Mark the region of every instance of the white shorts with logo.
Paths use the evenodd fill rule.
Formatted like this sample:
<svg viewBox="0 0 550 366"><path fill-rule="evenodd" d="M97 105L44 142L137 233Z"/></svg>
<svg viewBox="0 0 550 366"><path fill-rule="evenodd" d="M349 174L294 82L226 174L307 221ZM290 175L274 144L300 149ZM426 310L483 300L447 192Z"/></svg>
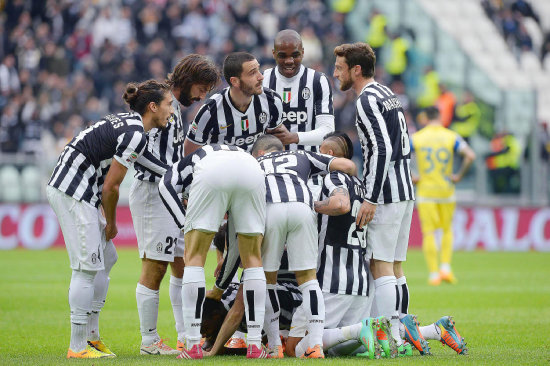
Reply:
<svg viewBox="0 0 550 366"><path fill-rule="evenodd" d="M158 188L158 183L150 182L145 182L134 178L129 195L129 203L135 232L137 239L140 258L146 258L173 263L174 257L183 257L184 249L183 233L179 229L173 218L161 200Z"/></svg>
<svg viewBox="0 0 550 366"><path fill-rule="evenodd" d="M75 270L99 271L105 269L104 264L104 250L107 243L105 239L105 231L106 221L100 209L86 202L79 201L51 186L47 186L46 190L47 198L57 217L63 234L70 261L70 267Z"/></svg>
<svg viewBox="0 0 550 366"><path fill-rule="evenodd" d="M266 191L264 174L255 158L243 151L225 151L221 150L210 153L195 165L193 180L190 187L185 227L185 233L194 229L207 232L217 232L226 212L228 212L237 233L253 235L263 234L265 229Z"/></svg>
<svg viewBox="0 0 550 366"><path fill-rule="evenodd" d="M368 257L387 262L401 261L405 261L408 245L410 229L414 205L414 201L410 200L393 203L381 204L377 206L373 220L367 224L368 231L367 238L367 253Z"/></svg>
<svg viewBox="0 0 550 366"><path fill-rule="evenodd" d="M317 221L317 217L315 213L307 204L299 202L287 202L283 203L267 203L266 226L264 238L262 245L262 260L264 271L271 272L277 271L280 267L281 259L286 244L288 254L289 266L289 271L297 271L317 268L318 246Z"/></svg>
<svg viewBox="0 0 550 366"><path fill-rule="evenodd" d="M335 294L323 292L323 296L325 304L325 329L332 329L355 324L370 316L371 309L374 296L374 286L372 286L370 296L351 295L341 294ZM296 310L293 316L289 336L294 337L305 337L307 329L306 312L301 304Z"/></svg>

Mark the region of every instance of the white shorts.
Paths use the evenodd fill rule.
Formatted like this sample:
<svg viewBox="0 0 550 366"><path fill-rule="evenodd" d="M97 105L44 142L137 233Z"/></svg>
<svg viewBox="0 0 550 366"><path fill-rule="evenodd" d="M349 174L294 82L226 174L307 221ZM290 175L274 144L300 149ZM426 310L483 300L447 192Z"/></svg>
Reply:
<svg viewBox="0 0 550 366"><path fill-rule="evenodd" d="M47 198L57 217L63 234L70 261L70 267L75 270L99 271L105 269L103 252L107 244L104 230L107 222L99 209L86 202L79 201L51 186L47 186L46 191Z"/></svg>
<svg viewBox="0 0 550 366"><path fill-rule="evenodd" d="M265 176L258 163L252 156L243 151L225 151L221 150L210 153L196 164L190 188L185 226L185 233L194 229L207 232L217 232L226 212L228 212L237 233L253 235L263 235L265 228L266 193L265 182Z"/></svg>
<svg viewBox="0 0 550 366"><path fill-rule="evenodd" d="M146 258L173 263L174 257L183 257L184 249L183 234L179 229L173 218L161 200L158 188L158 183L150 182L145 182L134 178L129 195L129 204L138 244L140 258Z"/></svg>
<svg viewBox="0 0 550 366"><path fill-rule="evenodd" d="M367 226L368 231L367 238L367 253L368 257L387 262L405 261L408 245L410 229L414 205L414 201L410 200L393 203L378 204L373 220Z"/></svg>
<svg viewBox="0 0 550 366"><path fill-rule="evenodd" d="M306 204L299 202L286 202L284 203L271 203L267 204L266 215L266 226L264 239L262 245L262 260L264 271L271 272L277 271L280 267L281 259L286 244L289 262L289 271L296 271L312 269L317 268L318 246L317 221L317 217L314 211Z"/></svg>
<svg viewBox="0 0 550 366"><path fill-rule="evenodd" d="M325 329L332 329L345 326L353 325L370 316L371 309L374 296L373 290L369 297L364 296L327 293L323 292L323 296L325 304ZM292 322L289 336L294 337L305 337L307 329L306 312L301 304L296 310L292 318Z"/></svg>

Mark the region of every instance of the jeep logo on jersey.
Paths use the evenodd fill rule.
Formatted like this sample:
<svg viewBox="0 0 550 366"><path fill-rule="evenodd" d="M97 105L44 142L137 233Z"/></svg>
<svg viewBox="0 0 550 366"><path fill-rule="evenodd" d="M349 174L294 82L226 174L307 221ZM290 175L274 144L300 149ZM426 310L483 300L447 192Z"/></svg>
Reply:
<svg viewBox="0 0 550 366"><path fill-rule="evenodd" d="M248 130L249 126L249 121L248 116L242 116L241 119L241 129L244 131Z"/></svg>
<svg viewBox="0 0 550 366"><path fill-rule="evenodd" d="M282 98L283 96L283 102L286 103L290 103L291 97L291 88L284 88Z"/></svg>
<svg viewBox="0 0 550 366"><path fill-rule="evenodd" d="M297 123L303 123L307 122L308 117L306 111L303 111L290 109L290 110L286 112L284 110L282 116L282 121L284 122Z"/></svg>
<svg viewBox="0 0 550 366"><path fill-rule="evenodd" d="M243 145L249 145L254 143L261 134L254 134L256 135L252 135L245 137L234 136L226 142L229 146L230 145L241 147Z"/></svg>
<svg viewBox="0 0 550 366"><path fill-rule="evenodd" d="M265 112L261 112L258 118L260 123L263 124L265 124L267 121L267 113Z"/></svg>
<svg viewBox="0 0 550 366"><path fill-rule="evenodd" d="M309 99L311 94L310 89L308 87L304 87L302 91L302 98L305 100Z"/></svg>

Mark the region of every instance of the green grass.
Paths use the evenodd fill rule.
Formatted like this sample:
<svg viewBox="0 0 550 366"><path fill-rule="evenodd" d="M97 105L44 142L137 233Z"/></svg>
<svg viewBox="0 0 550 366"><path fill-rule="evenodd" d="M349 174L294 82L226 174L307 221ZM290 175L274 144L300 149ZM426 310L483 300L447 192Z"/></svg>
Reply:
<svg viewBox="0 0 550 366"><path fill-rule="evenodd" d="M460 283L454 286L445 285L435 288L426 285L426 271L421 252L411 251L405 268L411 294L410 312L417 314L422 324L431 323L443 315L454 315L458 329L467 340L470 351L470 356L458 356L450 349L432 341L433 358L416 356L405 359L368 361L364 359L349 358L329 359L320 362L333 365L372 362L379 364L484 364L549 365L550 359L550 253L458 252L454 258L454 268ZM70 333L67 293L70 277L67 254L63 249L42 251L19 250L0 252L0 365L41 364L174 364L184 362L167 356L145 357L139 355L140 334L135 298L135 290L140 268L137 250L127 249L119 250L119 260L111 274L111 283L106 304L101 317L101 335L118 357L114 359L90 361L65 359ZM158 330L161 336L172 338L168 343L174 346L176 338L168 292L168 280L162 284ZM247 361L241 356L226 356L199 361L203 364L235 364ZM308 361L287 358L283 360L249 361L256 363L294 364ZM207 285L213 285L213 255L209 255Z"/></svg>

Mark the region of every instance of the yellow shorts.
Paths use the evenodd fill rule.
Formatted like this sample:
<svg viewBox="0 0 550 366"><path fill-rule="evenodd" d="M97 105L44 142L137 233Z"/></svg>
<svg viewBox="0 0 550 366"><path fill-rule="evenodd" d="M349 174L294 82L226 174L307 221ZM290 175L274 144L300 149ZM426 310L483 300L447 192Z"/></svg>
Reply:
<svg viewBox="0 0 550 366"><path fill-rule="evenodd" d="M421 227L423 233L429 233L434 231L437 229L449 229L452 224L452 220L456 204L455 202L447 202L443 203L435 202L417 202L417 206Z"/></svg>

